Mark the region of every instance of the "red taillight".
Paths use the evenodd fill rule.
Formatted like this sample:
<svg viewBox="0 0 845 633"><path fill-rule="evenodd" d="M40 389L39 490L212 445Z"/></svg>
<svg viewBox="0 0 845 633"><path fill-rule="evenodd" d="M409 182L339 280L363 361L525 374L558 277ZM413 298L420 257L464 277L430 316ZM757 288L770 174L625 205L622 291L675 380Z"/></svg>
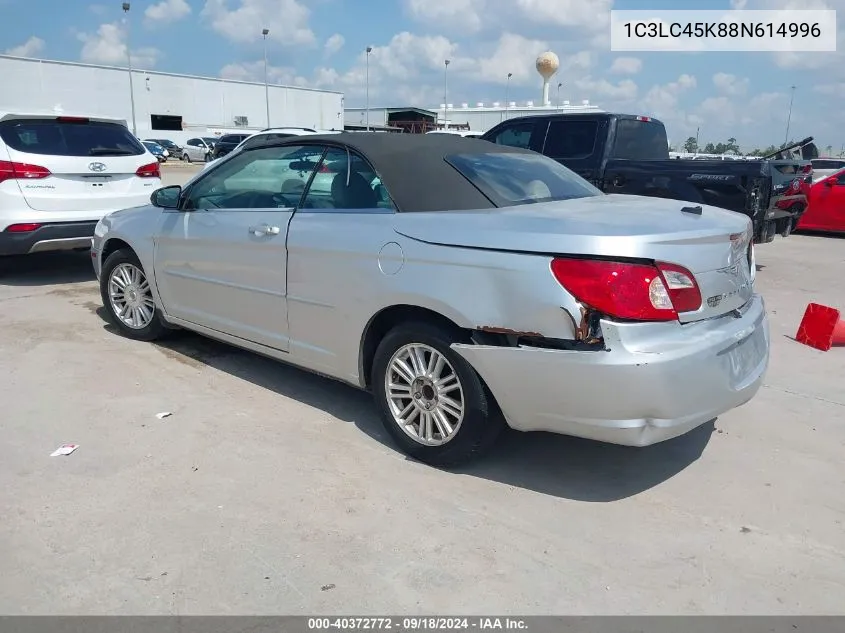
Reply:
<svg viewBox="0 0 845 633"><path fill-rule="evenodd" d="M604 314L621 319L645 321L668 321L677 319L678 313L697 310L701 305L701 295L693 275L684 268L676 265L658 262L656 266L613 261L570 259L558 258L551 261L551 271L559 283L581 302Z"/></svg>
<svg viewBox="0 0 845 633"><path fill-rule="evenodd" d="M82 117L64 116L60 116L55 119L59 122L76 123L88 123L90 118Z"/></svg>
<svg viewBox="0 0 845 633"><path fill-rule="evenodd" d="M637 120L644 122L648 122L651 120L650 117L642 116L637 116Z"/></svg>
<svg viewBox="0 0 845 633"><path fill-rule="evenodd" d="M13 179L40 179L50 176L51 172L46 168L41 166L30 164L5 161L0 161L0 182Z"/></svg>
<svg viewBox="0 0 845 633"><path fill-rule="evenodd" d="M332 172L331 168L327 165L325 164L321 164L318 170L318 173L332 173Z"/></svg>
<svg viewBox="0 0 845 633"><path fill-rule="evenodd" d="M161 178L160 167L158 161L157 162L148 164L142 166L137 169L136 174L138 177L147 178Z"/></svg>
<svg viewBox="0 0 845 633"><path fill-rule="evenodd" d="M30 232L34 231L41 227L41 224L33 223L21 223L19 224L13 224L8 226L5 230L5 232L19 233Z"/></svg>

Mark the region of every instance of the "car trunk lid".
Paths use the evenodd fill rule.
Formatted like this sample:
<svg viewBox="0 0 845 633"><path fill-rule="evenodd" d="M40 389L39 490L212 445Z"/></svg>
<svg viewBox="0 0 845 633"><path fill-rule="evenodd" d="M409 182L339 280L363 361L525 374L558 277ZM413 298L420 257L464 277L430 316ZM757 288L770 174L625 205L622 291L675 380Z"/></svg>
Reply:
<svg viewBox="0 0 845 633"><path fill-rule="evenodd" d="M662 261L683 266L694 275L703 297L700 310L679 314L679 321L688 322L719 316L742 307L752 297L754 276L751 253L752 222L743 215L718 208L672 200L622 195L603 195L556 202L549 202L497 209L462 212L401 213L395 215L395 230L406 237L438 245L561 256L570 256Z"/></svg>

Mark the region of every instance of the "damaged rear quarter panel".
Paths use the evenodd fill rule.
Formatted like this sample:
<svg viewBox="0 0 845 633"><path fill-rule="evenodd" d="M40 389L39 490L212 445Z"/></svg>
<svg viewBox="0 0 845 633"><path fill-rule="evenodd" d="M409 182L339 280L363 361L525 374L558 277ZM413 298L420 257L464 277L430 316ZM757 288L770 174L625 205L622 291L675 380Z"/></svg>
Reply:
<svg viewBox="0 0 845 633"><path fill-rule="evenodd" d="M436 310L436 305L449 306L447 316L464 328L504 334L517 333L526 336L565 339L574 339L576 325L565 310L576 316L580 315L578 303L554 278L550 269L551 256L434 245L403 238L403 248L406 253L406 264L394 280L397 294L418 294Z"/></svg>

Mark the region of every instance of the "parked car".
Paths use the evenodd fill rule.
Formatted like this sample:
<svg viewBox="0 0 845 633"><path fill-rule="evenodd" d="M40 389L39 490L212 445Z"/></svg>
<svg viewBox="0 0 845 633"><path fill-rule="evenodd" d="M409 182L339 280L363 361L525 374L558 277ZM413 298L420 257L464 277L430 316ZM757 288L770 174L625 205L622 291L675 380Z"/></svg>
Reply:
<svg viewBox="0 0 845 633"><path fill-rule="evenodd" d="M267 128L261 131L248 136L243 140L232 150L225 155L229 155L245 147L249 147L258 145L270 140L275 140L297 136L303 136L321 134L330 134L341 133L334 131L325 131L321 132L310 128L284 127L278 128ZM220 159L215 158L204 165L203 170L216 163L214 162Z"/></svg>
<svg viewBox="0 0 845 633"><path fill-rule="evenodd" d="M779 161L761 160L696 160L670 159L666 131L663 123L651 117L607 113L585 114L555 114L520 117L507 120L490 129L480 138L499 144L531 149L551 157L568 167L607 193L620 193L667 198L711 205L742 213L753 220L755 242L771 242L777 233L787 236L806 207L806 192L787 190L790 182L797 177L810 181L813 169L808 159L786 158Z"/></svg>
<svg viewBox="0 0 845 633"><path fill-rule="evenodd" d="M802 229L835 232L845 232L845 169L841 169L812 184L810 191L808 208L802 216L797 228Z"/></svg>
<svg viewBox="0 0 845 633"><path fill-rule="evenodd" d="M115 210L148 203L150 194L161 185L159 162L131 133L123 120L97 116L75 116L25 112L0 112L0 255L16 255L47 251L88 248L97 221L105 214Z"/></svg>
<svg viewBox="0 0 845 633"><path fill-rule="evenodd" d="M218 159L224 156L233 150L243 141L248 138L251 134L243 133L245 134L226 134L222 135L215 145L211 153L211 159Z"/></svg>
<svg viewBox="0 0 845 633"><path fill-rule="evenodd" d="M165 149L169 153L168 158L172 157L176 159L181 159L183 152L183 148L169 139L146 139L145 140L157 143Z"/></svg>
<svg viewBox="0 0 845 633"><path fill-rule="evenodd" d="M812 160L813 174L813 183L823 179L824 179L843 168L845 168L845 159L837 158L820 158Z"/></svg>
<svg viewBox="0 0 845 633"><path fill-rule="evenodd" d="M214 146L212 139L203 137L196 137L188 140L183 147L182 156L182 160L186 162L200 161L201 162L211 160L211 154Z"/></svg>
<svg viewBox="0 0 845 633"><path fill-rule="evenodd" d="M157 143L149 141L142 141L142 143L147 149L152 154L157 158L159 162L166 162L168 154L167 150Z"/></svg>
<svg viewBox="0 0 845 633"><path fill-rule="evenodd" d="M530 151L452 135L357 134L301 136L244 149L194 177L186 186L163 187L150 197L153 205L111 213L96 226L92 257L108 319L128 338L151 341L180 326L372 391L386 430L407 454L433 465L469 460L491 445L502 428L549 431L639 447L678 436L749 400L759 389L769 361L769 329L763 299L752 291L755 271L750 219L712 206L625 195L607 195L555 161ZM324 189L311 176L339 164L345 165ZM301 185L287 194L275 172L299 178Z"/></svg>

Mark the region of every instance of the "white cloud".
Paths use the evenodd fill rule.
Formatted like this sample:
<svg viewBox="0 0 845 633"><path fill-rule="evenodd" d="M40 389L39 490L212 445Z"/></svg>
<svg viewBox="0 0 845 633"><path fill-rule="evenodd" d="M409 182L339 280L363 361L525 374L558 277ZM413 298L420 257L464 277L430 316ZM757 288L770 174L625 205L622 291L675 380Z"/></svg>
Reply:
<svg viewBox="0 0 845 633"><path fill-rule="evenodd" d="M739 78L732 74L719 72L713 75L712 80L714 85L720 93L733 96L744 95L747 91L749 83L748 78Z"/></svg>
<svg viewBox="0 0 845 633"><path fill-rule="evenodd" d="M474 33L482 29L482 17L486 9L485 0L406 0L406 6L408 11L414 19L426 23L467 33Z"/></svg>
<svg viewBox="0 0 845 633"><path fill-rule="evenodd" d="M83 62L108 65L125 65L127 60L127 52L125 32L119 24L115 23L100 24L96 34L80 33L76 36L83 44L80 57ZM157 48L146 47L132 50L131 59L134 68L153 68L161 57L161 53Z"/></svg>
<svg viewBox="0 0 845 633"><path fill-rule="evenodd" d="M161 0L160 2L148 6L144 14L147 19L151 21L166 21L173 22L182 19L191 13L191 8L185 0Z"/></svg>
<svg viewBox="0 0 845 633"><path fill-rule="evenodd" d="M641 59L634 57L617 57L613 62L609 70L610 73L619 74L634 74L639 73L643 65Z"/></svg>
<svg viewBox="0 0 845 633"><path fill-rule="evenodd" d="M537 56L550 48L546 41L529 39L519 35L507 32L502 34L496 45L495 49L489 57L482 57L465 67L468 73L483 81L501 84L507 83L507 73L513 73L510 81L511 85L525 85L538 82L538 76L534 67ZM561 60L562 68L565 60Z"/></svg>
<svg viewBox="0 0 845 633"><path fill-rule="evenodd" d="M516 0L516 4L526 18L536 23L560 26L580 26L597 31L608 28L610 21L610 10L614 0ZM502 2L500 6L507 11L510 10L509 3Z"/></svg>
<svg viewBox="0 0 845 633"><path fill-rule="evenodd" d="M814 91L824 95L834 96L839 99L845 99L845 83L841 82L839 83L821 84L813 88Z"/></svg>
<svg viewBox="0 0 845 633"><path fill-rule="evenodd" d="M539 24L557 27L581 27L596 32L607 30L613 0L528 0L512 0L508 2L501 0L405 0L405 5L411 17L425 24L437 26L442 29L463 33L475 33L483 29L500 30L503 23L513 26L514 21L535 25Z"/></svg>
<svg viewBox="0 0 845 633"><path fill-rule="evenodd" d="M22 44L5 50L5 54L14 56L25 57L33 57L41 53L44 48L45 43L42 39L32 36Z"/></svg>
<svg viewBox="0 0 845 633"><path fill-rule="evenodd" d="M317 39L308 25L311 10L297 0L240 0L239 6L230 10L229 0L207 0L200 16L209 22L213 30L231 41L239 43L249 43L261 41L261 29L269 29L268 39L283 45L313 45Z"/></svg>
<svg viewBox="0 0 845 633"><path fill-rule="evenodd" d="M344 46L345 42L345 38L339 33L335 33L326 40L324 47L325 55L330 56L337 52Z"/></svg>
<svg viewBox="0 0 845 633"><path fill-rule="evenodd" d="M697 83L695 76L687 74L681 74L676 81L661 85L656 85L649 89L639 104L644 107L644 112L661 120L665 123L673 119L677 120L679 116L683 118L683 113L679 113L679 106L680 98L684 92L696 87Z"/></svg>

